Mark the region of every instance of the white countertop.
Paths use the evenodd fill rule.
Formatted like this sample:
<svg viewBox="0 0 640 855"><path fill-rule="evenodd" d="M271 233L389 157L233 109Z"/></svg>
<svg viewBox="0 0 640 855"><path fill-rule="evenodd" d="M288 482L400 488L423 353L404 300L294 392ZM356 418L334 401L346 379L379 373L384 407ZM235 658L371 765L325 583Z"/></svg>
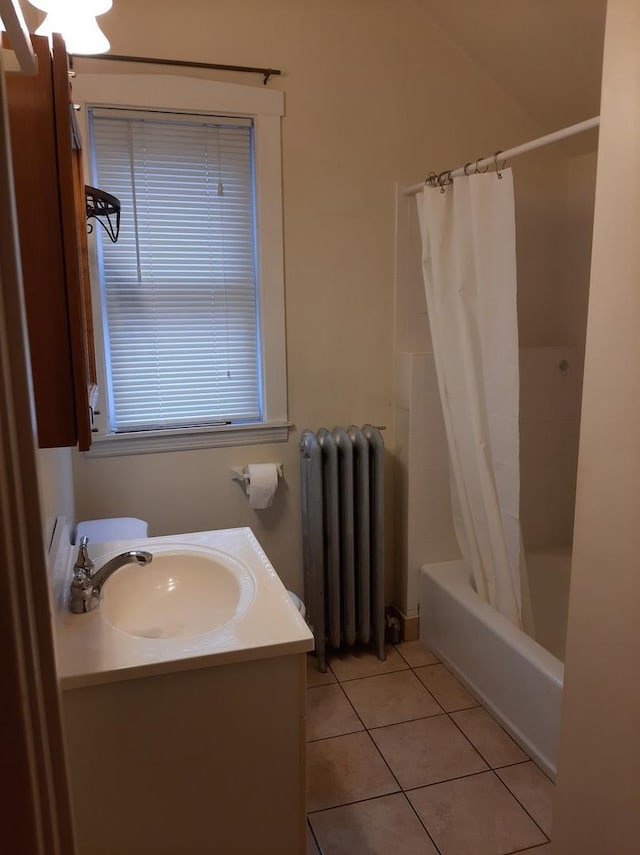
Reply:
<svg viewBox="0 0 640 855"><path fill-rule="evenodd" d="M314 645L312 633L291 600L281 581L250 528L239 528L89 545L89 553L97 568L112 555L129 550L179 549L191 546L225 553L244 567L252 577L254 596L245 611L213 630L187 638L148 638L131 635L116 628L105 619L101 604L95 611L79 615L69 612L67 602L73 563L77 549L67 544L58 549L53 576L55 606L54 629L58 673L63 690L178 671L294 654L312 650Z"/></svg>

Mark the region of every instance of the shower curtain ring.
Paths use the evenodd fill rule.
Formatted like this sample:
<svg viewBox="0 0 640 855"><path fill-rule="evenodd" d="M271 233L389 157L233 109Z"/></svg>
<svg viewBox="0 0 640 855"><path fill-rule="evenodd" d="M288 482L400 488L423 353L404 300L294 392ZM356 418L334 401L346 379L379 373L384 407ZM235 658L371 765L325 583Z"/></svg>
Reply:
<svg viewBox="0 0 640 855"><path fill-rule="evenodd" d="M451 174L451 170L441 172L437 177L437 183L440 188L440 193L445 193L445 187L452 183Z"/></svg>
<svg viewBox="0 0 640 855"><path fill-rule="evenodd" d="M475 165L475 172L478 174L483 174L487 172L489 168L488 164L483 170L479 168L479 161L485 159L481 157L476 160Z"/></svg>
<svg viewBox="0 0 640 855"><path fill-rule="evenodd" d="M494 153L494 161L495 171L497 175L498 179L502 179L502 175L501 171L505 169L506 165L506 160L503 160L501 165L498 164L498 155L502 153L500 149Z"/></svg>
<svg viewBox="0 0 640 855"><path fill-rule="evenodd" d="M463 168L464 174L465 176L469 176L471 174L466 170L473 165L473 162L466 162Z"/></svg>
<svg viewBox="0 0 640 855"><path fill-rule="evenodd" d="M433 188L437 187L438 176L434 171L430 171L427 176L424 183L429 186Z"/></svg>

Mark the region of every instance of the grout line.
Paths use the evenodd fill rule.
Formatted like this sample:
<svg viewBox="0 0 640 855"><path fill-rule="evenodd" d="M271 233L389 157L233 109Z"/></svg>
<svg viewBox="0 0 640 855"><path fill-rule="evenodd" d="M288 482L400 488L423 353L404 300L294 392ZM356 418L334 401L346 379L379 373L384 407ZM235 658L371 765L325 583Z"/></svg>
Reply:
<svg viewBox="0 0 640 855"><path fill-rule="evenodd" d="M455 713L469 710L474 709L482 706L476 703L472 706L458 708L452 709L446 709L442 704L442 702L438 701L436 695L433 696L447 714Z"/></svg>
<svg viewBox="0 0 640 855"><path fill-rule="evenodd" d="M449 715L450 720L478 754L492 771L495 767L489 761L489 760L475 744L450 714ZM518 761L515 763L506 764L497 768L504 768L521 763L528 762L528 757L527 760L522 761ZM452 712L459 712L457 710Z"/></svg>
<svg viewBox="0 0 640 855"><path fill-rule="evenodd" d="M312 825L310 820L308 812L306 818L307 825L317 849L317 852L323 855L323 852L315 833Z"/></svg>
<svg viewBox="0 0 640 855"><path fill-rule="evenodd" d="M307 816L313 816L317 814L333 810L343 807L350 806L371 801L393 795L399 795L403 793L402 789L398 789L393 791L350 801L314 810L307 813Z"/></svg>
<svg viewBox="0 0 640 855"><path fill-rule="evenodd" d="M479 776L494 771L489 768L484 769L476 772L468 773L432 782L427 784L423 784L402 789L404 793L409 793L418 790L436 786L455 781L461 780L466 778Z"/></svg>
<svg viewBox="0 0 640 855"><path fill-rule="evenodd" d="M392 795L403 791L399 790L394 793L389 793L381 795L371 796L351 801L312 810L307 812L307 816L310 817L342 807L366 802L385 797L388 795Z"/></svg>
<svg viewBox="0 0 640 855"><path fill-rule="evenodd" d="M404 655L400 649L400 645L396 646L394 644L394 649L398 652L401 657L407 664L410 668L421 667L427 667L430 665L441 664L439 660L429 663L424 663L421 665L412 665L409 661ZM435 658L434 654L431 653L423 642L421 642L426 651ZM411 642L402 642L405 643L413 643ZM421 641L418 638L417 641Z"/></svg>
<svg viewBox="0 0 640 855"><path fill-rule="evenodd" d="M395 722L391 722L384 725L376 725L367 729L370 731L378 731L380 730L398 726L407 723L411 723L424 720L432 719L439 717L447 716L446 712L442 711L428 715L423 715L415 718L405 719Z"/></svg>
<svg viewBox="0 0 640 855"><path fill-rule="evenodd" d="M371 736L368 729L360 717L355 707L344 690L341 686L344 695L354 711L359 720L362 722L368 737L385 764L389 772L401 791L403 790L396 776L393 772L389 764L377 745L375 741Z"/></svg>
<svg viewBox="0 0 640 855"><path fill-rule="evenodd" d="M519 765L523 765L526 763L531 762L535 762L531 758L527 757L527 759L499 765L497 766L490 767L496 771L509 768Z"/></svg>
<svg viewBox="0 0 640 855"><path fill-rule="evenodd" d="M402 790L402 795L424 829L428 837L439 855L442 855L442 851L438 846L435 840L432 836L427 826L423 820L413 804L406 794L406 792Z"/></svg>
<svg viewBox="0 0 640 855"><path fill-rule="evenodd" d="M406 667L371 675L356 677L351 677L341 681L341 683L354 682L365 680L380 679L387 677L393 674L402 674L413 671L408 664Z"/></svg>
<svg viewBox="0 0 640 855"><path fill-rule="evenodd" d="M343 695L352 709L358 720L362 725L364 730L368 732L366 725L358 713L355 707L349 698L343 687L341 683L338 683L340 689Z"/></svg>
<svg viewBox="0 0 640 855"><path fill-rule="evenodd" d="M426 690L430 693L433 698L447 715L448 714L479 708L478 707L482 706L478 703L474 703L473 705L464 707L457 707L454 709L447 709L444 705L433 692L433 691L429 689L425 683L420 680L421 683ZM414 675L419 679L420 679L418 675Z"/></svg>
<svg viewBox="0 0 640 855"><path fill-rule="evenodd" d="M369 679L373 677L380 677L395 673L404 672L408 670L412 670L408 664L402 667L390 669L380 673L356 676L354 677L349 677L342 679L336 675L336 678L339 683L352 682L356 680Z"/></svg>
<svg viewBox="0 0 640 855"><path fill-rule="evenodd" d="M545 838L545 842L550 842L550 839L544 830L517 796L500 777L495 770L491 769L492 774L496 777L497 780L501 782L507 791L521 807L530 818L537 828L538 828ZM543 845L542 843L537 845Z"/></svg>
<svg viewBox="0 0 640 855"><path fill-rule="evenodd" d="M523 849L514 850L506 855L518 855L518 853L523 853L523 852L527 853L533 850L549 845L552 841L548 840L544 843L536 844L531 847L526 847Z"/></svg>
<svg viewBox="0 0 640 855"><path fill-rule="evenodd" d="M361 729L357 730L352 730L331 735L327 736L321 736L306 740L307 745L316 743L321 741L325 741L329 739L333 739L341 736L352 735L363 732L368 731L364 725Z"/></svg>
<svg viewBox="0 0 640 855"><path fill-rule="evenodd" d="M446 711L443 706L440 702L431 691L420 679L413 668L411 668L411 671L414 676L419 682L422 687L427 693L438 707L441 710L446 713Z"/></svg>

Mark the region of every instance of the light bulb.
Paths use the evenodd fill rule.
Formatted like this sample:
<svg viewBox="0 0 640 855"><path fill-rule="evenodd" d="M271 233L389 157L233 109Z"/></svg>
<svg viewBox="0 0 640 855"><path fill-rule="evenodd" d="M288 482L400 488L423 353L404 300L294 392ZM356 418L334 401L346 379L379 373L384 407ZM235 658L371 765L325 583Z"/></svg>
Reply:
<svg viewBox="0 0 640 855"><path fill-rule="evenodd" d="M85 12L97 17L105 13L111 9L113 4L113 0L29 0L30 4L42 11L49 13L61 9L67 9L74 14L84 14Z"/></svg>
<svg viewBox="0 0 640 855"><path fill-rule="evenodd" d="M98 25L95 15L102 14L111 8L112 0L52 0L36 0L42 6L48 5L47 16L44 21L36 31L38 35L49 35L54 32L58 32L62 34L68 52L78 54L97 54L109 51L110 43Z"/></svg>

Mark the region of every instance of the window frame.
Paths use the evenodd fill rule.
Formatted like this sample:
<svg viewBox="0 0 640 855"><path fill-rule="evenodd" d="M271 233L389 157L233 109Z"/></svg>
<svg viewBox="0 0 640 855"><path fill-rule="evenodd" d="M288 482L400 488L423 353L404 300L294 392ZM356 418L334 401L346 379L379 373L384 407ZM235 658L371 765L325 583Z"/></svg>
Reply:
<svg viewBox="0 0 640 855"><path fill-rule="evenodd" d="M262 421L248 424L146 430L118 433L109 432L101 292L96 242L91 240L89 249L98 381L102 399L96 413L92 447L86 454L90 456L112 456L287 441L289 425L287 410L281 147L281 118L284 113L284 95L281 91L172 75L149 75L79 74L73 80L74 101L81 106L79 121L83 140L89 140L86 106L251 118L254 126L258 332L258 348L261 370ZM89 146L84 145L85 173L91 175Z"/></svg>

